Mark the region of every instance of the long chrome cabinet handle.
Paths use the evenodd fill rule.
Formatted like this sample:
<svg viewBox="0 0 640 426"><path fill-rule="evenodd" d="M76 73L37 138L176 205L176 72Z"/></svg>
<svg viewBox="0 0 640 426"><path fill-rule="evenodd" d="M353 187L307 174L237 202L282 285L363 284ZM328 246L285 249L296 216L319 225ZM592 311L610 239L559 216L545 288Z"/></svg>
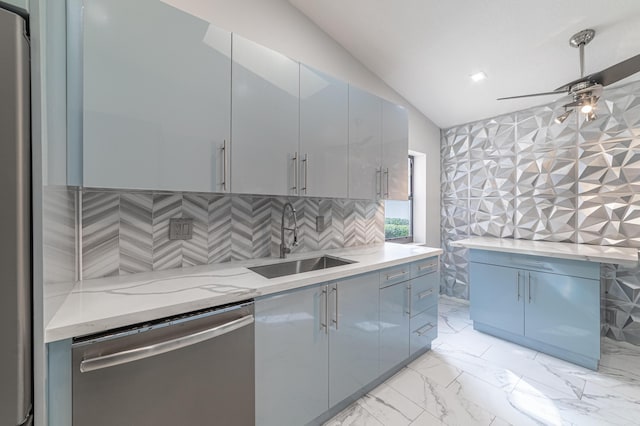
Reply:
<svg viewBox="0 0 640 426"><path fill-rule="evenodd" d="M324 286L321 292L321 302L319 303L324 303L324 310L321 305L320 308L321 318L320 322L321 328L323 328L326 334L328 334L328 326L327 322L328 318L328 291L327 286Z"/></svg>
<svg viewBox="0 0 640 426"><path fill-rule="evenodd" d="M107 355L83 360L80 364L80 371L84 373L127 363L172 351L203 342L228 333L254 323L254 315L248 315L240 318L212 328L170 340Z"/></svg>
<svg viewBox="0 0 640 426"><path fill-rule="evenodd" d="M529 272L527 273L528 279L528 283L527 281L528 289L528 303L531 303L532 299L531 292L531 273Z"/></svg>
<svg viewBox="0 0 640 426"><path fill-rule="evenodd" d="M308 166L309 160L308 155L309 154L305 153L303 161L304 165L304 186L300 189L305 192L304 193L306 196L308 189Z"/></svg>
<svg viewBox="0 0 640 426"><path fill-rule="evenodd" d="M227 145L226 138L223 142L223 145L221 149L222 153L223 171L223 175L221 185L222 185L222 189L225 193L227 190Z"/></svg>
<svg viewBox="0 0 640 426"><path fill-rule="evenodd" d="M420 265L418 267L418 271L422 271L426 269L428 269L437 268L438 264L436 263L428 263L430 264L426 264Z"/></svg>
<svg viewBox="0 0 640 426"><path fill-rule="evenodd" d="M387 274L386 276L386 280L391 280L402 276L406 274L407 272L403 270L403 271L391 275Z"/></svg>
<svg viewBox="0 0 640 426"><path fill-rule="evenodd" d="M520 272L522 271L517 271L517 278L516 282L517 292L517 301L519 301L520 297Z"/></svg>
<svg viewBox="0 0 640 426"><path fill-rule="evenodd" d="M295 152L292 158L294 169L294 183L291 189L292 191L297 192L298 188L299 174L299 161L298 152Z"/></svg>
<svg viewBox="0 0 640 426"><path fill-rule="evenodd" d="M384 172L384 174L386 177L386 187L384 191L384 197L387 198L389 197L389 170L387 167Z"/></svg>
<svg viewBox="0 0 640 426"><path fill-rule="evenodd" d="M433 289L429 289L429 290L424 291L418 294L418 299L422 299L429 296L433 293L434 290Z"/></svg>
<svg viewBox="0 0 640 426"><path fill-rule="evenodd" d="M334 309L334 318L332 321L335 326L335 329L338 330L339 322L339 315L338 311L339 307L338 288L337 285L332 286L332 291L334 294L334 302L335 300Z"/></svg>
<svg viewBox="0 0 640 426"><path fill-rule="evenodd" d="M406 313L410 318L412 314L412 287L410 284L406 286L407 294L407 298L406 303L407 301L407 308Z"/></svg>
<svg viewBox="0 0 640 426"><path fill-rule="evenodd" d="M428 332L436 326L431 323L427 323L426 325L415 331L415 332L418 336L422 336Z"/></svg>
<svg viewBox="0 0 640 426"><path fill-rule="evenodd" d="M377 169L376 170L376 196L378 197L382 197L382 169L381 167Z"/></svg>

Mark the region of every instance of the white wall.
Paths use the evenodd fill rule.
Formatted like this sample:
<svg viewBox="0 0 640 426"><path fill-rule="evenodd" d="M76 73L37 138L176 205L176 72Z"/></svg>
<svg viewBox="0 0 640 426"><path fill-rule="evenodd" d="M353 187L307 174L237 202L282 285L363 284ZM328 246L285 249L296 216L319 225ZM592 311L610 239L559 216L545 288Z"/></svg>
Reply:
<svg viewBox="0 0 640 426"><path fill-rule="evenodd" d="M433 123L370 71L334 40L285 0L161 0L167 3L195 15L219 27L238 34L351 83L407 108L409 112L409 149L426 154L426 235L419 239L433 246L440 247L440 136L439 129Z"/></svg>

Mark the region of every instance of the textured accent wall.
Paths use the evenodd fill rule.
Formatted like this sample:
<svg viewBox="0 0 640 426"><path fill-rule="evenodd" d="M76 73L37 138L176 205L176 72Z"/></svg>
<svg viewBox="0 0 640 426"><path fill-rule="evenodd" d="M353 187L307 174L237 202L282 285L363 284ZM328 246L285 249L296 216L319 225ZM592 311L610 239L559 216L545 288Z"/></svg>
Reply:
<svg viewBox="0 0 640 426"><path fill-rule="evenodd" d="M82 195L82 262L84 279L176 268L279 255L281 213L285 203L290 200L296 209L299 228L299 246L292 251L301 252L346 247L384 242L384 208L382 203L347 200L228 195L99 191L86 190ZM189 240L169 240L169 218L194 218L193 238ZM320 215L324 216L325 228L323 232L316 232L315 218Z"/></svg>
<svg viewBox="0 0 640 426"><path fill-rule="evenodd" d="M468 300L469 275L466 249L452 247L450 242L475 235L635 247L640 247L640 83L635 82L615 89L606 89L598 104L596 121L586 122L581 114L573 114L562 124L555 123L554 118L565 110L559 102L444 130L441 134L442 244L445 252L442 258L442 293ZM604 335L640 345L640 270L603 265L602 271Z"/></svg>

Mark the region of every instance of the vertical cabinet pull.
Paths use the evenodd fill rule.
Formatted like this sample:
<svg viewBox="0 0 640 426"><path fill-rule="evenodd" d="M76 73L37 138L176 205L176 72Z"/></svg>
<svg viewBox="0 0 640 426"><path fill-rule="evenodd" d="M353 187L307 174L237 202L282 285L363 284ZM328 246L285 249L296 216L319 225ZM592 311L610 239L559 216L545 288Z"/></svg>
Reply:
<svg viewBox="0 0 640 426"><path fill-rule="evenodd" d="M411 303L412 305L412 287L409 283L406 287L407 293L407 298L406 300L407 304L407 308L405 312L410 318L412 314Z"/></svg>
<svg viewBox="0 0 640 426"><path fill-rule="evenodd" d="M221 148L222 153L223 173L221 185L222 185L222 189L225 193L227 190L227 181L226 183L227 175L227 146L226 139L225 139Z"/></svg>
<svg viewBox="0 0 640 426"><path fill-rule="evenodd" d="M387 167L384 172L386 184L384 191L384 198L389 198L389 170Z"/></svg>
<svg viewBox="0 0 640 426"><path fill-rule="evenodd" d="M517 301L519 301L520 297L520 285L519 287L520 279L520 271L517 271L517 278L516 282L517 292Z"/></svg>
<svg viewBox="0 0 640 426"><path fill-rule="evenodd" d="M381 198L382 196L382 167L376 169L376 197Z"/></svg>
<svg viewBox="0 0 640 426"><path fill-rule="evenodd" d="M532 299L531 290L531 272L528 272L527 275L528 279L527 277L528 283L527 281L528 291L528 303L531 303Z"/></svg>
<svg viewBox="0 0 640 426"><path fill-rule="evenodd" d="M338 330L339 323L338 314L339 305L338 290L337 285L336 285L332 288L332 292L334 293L334 303L335 301L334 308L335 306L334 313L334 319L332 319L333 324L335 325L335 329Z"/></svg>
<svg viewBox="0 0 640 426"><path fill-rule="evenodd" d="M308 161L309 163L308 155L306 152L304 155L303 161L304 165L304 186L301 187L301 190L304 191L305 196L307 194L308 186Z"/></svg>
<svg viewBox="0 0 640 426"><path fill-rule="evenodd" d="M292 158L294 170L294 182L292 187L291 188L292 191L296 192L298 187L299 173L299 161L298 152L295 152Z"/></svg>
<svg viewBox="0 0 640 426"><path fill-rule="evenodd" d="M321 292L320 303L321 304L320 309L320 325L324 330L326 335L328 333L328 326L327 322L328 318L328 293L327 286L324 286ZM324 306L321 305L324 304Z"/></svg>

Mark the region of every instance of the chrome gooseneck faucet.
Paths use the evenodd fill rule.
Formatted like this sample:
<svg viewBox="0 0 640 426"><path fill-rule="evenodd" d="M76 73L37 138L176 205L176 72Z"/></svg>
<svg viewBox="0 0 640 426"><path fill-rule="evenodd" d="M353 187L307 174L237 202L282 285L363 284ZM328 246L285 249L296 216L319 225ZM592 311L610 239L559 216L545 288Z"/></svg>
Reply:
<svg viewBox="0 0 640 426"><path fill-rule="evenodd" d="M280 258L285 258L286 254L291 252L291 247L288 247L285 241L285 230L293 232L293 242L292 247L298 245L298 241L297 236L298 229L296 215L296 211L291 203L286 203L283 208L282 214L281 225L281 235L280 254ZM294 224L293 228L285 228L285 215L288 207L290 208L293 219Z"/></svg>

